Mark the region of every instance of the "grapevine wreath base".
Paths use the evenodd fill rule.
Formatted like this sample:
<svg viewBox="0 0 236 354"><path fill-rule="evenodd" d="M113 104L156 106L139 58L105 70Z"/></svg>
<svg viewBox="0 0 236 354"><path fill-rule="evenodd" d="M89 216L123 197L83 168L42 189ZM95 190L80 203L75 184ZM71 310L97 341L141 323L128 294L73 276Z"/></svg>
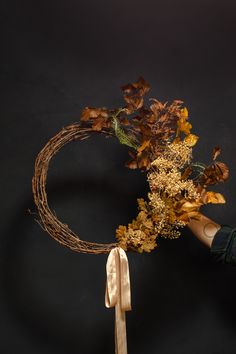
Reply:
<svg viewBox="0 0 236 354"><path fill-rule="evenodd" d="M65 145L70 142L77 140L83 140L96 132L91 128L83 128L78 124L73 124L64 128L48 142L38 155L35 164L35 172L32 184L35 203L36 204L43 228L57 241L63 245L68 247L74 251L78 252L99 254L100 253L106 253L110 252L112 248L116 247L119 244L115 243L105 244L89 242L81 240L79 236L74 233L67 225L58 220L55 214L50 209L47 198L46 187L47 174L50 161L55 154Z"/></svg>
<svg viewBox="0 0 236 354"><path fill-rule="evenodd" d="M131 310L131 296L128 261L125 251L149 252L156 248L158 237L176 238L180 236L179 228L184 227L192 218L199 219L199 210L202 205L210 203L217 204L226 202L222 194L207 190L208 187L228 179L229 175L228 167L222 162L216 160L221 151L219 146L214 147L211 156L211 162L207 164L197 161L193 162L192 150L200 137L191 133L192 126L188 120L188 109L182 106L183 102L176 100L171 103L162 103L154 98L150 98L151 104L147 106L143 98L150 91L150 86L141 76L136 82L127 84L121 87L126 106L116 109L85 107L82 112L80 123L68 125L52 138L48 142L38 155L35 162L35 172L32 181L34 200L37 207L41 225L45 231L58 242L74 251L93 254L109 253L106 268L107 277L105 301L106 308L115 306L116 321L115 326L115 340L116 354L127 354L127 348L125 318L125 311ZM50 161L57 152L66 144L76 140L81 141L98 133L117 138L120 143L129 147L131 160L126 163L126 167L133 169L139 169L145 173L150 189L147 200L141 198L137 199L139 211L137 217L127 225L119 225L116 231L117 242L106 244L84 241L65 224L61 222L51 210L48 204L46 189L47 174Z"/></svg>

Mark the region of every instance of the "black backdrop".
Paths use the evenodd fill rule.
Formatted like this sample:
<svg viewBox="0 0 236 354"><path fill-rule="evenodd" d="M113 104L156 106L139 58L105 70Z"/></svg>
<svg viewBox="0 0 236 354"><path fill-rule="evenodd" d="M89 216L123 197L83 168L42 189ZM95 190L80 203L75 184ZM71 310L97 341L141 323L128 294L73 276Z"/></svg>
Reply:
<svg viewBox="0 0 236 354"><path fill-rule="evenodd" d="M119 86L136 80L141 74L153 87L149 96L165 101L181 98L189 109L193 132L201 137L194 151L196 160L210 162L212 148L219 144L222 149L221 159L229 165L230 177L226 184L215 186L214 190L223 193L227 201L226 205L207 205L201 211L215 221L235 226L236 175L235 162L235 60L236 8L235 1L203 0L91 1L52 1L3 1L1 15L2 34L1 57L1 181L0 306L1 312L0 351L4 354L26 353L41 354L113 353L113 309L106 309L104 305L106 256L76 254L58 244L41 229L27 210L35 211L31 189L34 159L46 142L64 126L79 120L81 111L85 106L119 107L123 103ZM129 353L196 354L235 353L236 339L235 280L236 268L214 264L207 248L198 242L187 228L179 240L161 240L158 249L150 254L129 254L132 289L132 311L127 314L127 322ZM67 223L86 240L113 242L115 229L118 224L127 224L136 214L136 198L146 196L147 186L144 174L126 169L124 164L128 157L127 149L116 141L98 136L84 142L68 145L55 157L50 167L47 187L50 204L60 219Z"/></svg>

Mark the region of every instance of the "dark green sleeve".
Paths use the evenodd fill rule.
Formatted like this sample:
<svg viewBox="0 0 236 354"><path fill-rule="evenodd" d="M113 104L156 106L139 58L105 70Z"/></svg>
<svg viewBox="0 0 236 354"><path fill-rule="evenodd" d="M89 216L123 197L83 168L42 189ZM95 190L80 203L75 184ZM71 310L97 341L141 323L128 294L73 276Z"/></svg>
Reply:
<svg viewBox="0 0 236 354"><path fill-rule="evenodd" d="M219 263L236 265L236 227L233 227L229 225L223 224L222 224L220 228L216 233L213 240L211 247L211 254L214 260Z"/></svg>

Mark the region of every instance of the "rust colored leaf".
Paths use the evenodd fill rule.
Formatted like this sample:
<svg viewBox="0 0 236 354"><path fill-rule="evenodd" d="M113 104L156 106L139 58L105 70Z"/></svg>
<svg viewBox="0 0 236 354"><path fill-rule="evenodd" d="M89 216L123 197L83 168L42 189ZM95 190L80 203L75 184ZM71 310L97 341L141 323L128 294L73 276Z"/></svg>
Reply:
<svg viewBox="0 0 236 354"><path fill-rule="evenodd" d="M142 96L136 95L132 96L124 95L124 98L125 100L128 104L127 109L131 112L140 109L143 105L144 101Z"/></svg>
<svg viewBox="0 0 236 354"><path fill-rule="evenodd" d="M218 146L214 147L214 148L212 152L212 159L214 160L219 156L221 152L221 148Z"/></svg>
<svg viewBox="0 0 236 354"><path fill-rule="evenodd" d="M214 164L215 168L219 181L223 182L224 181L228 179L229 177L229 170L226 164L222 162L215 162Z"/></svg>
<svg viewBox="0 0 236 354"><path fill-rule="evenodd" d="M95 108L85 107L82 111L81 120L84 121L89 121L87 120L98 118L96 117L101 116L105 118L108 118L109 115L107 110L104 108Z"/></svg>
<svg viewBox="0 0 236 354"><path fill-rule="evenodd" d="M139 114L140 118L142 118L146 119L153 113L148 109L150 108L147 108L144 106L139 109Z"/></svg>
<svg viewBox="0 0 236 354"><path fill-rule="evenodd" d="M130 114L137 110L139 110L143 108L143 106L144 102L143 97L150 89L150 85L145 81L143 77L140 76L137 81L133 83L129 83L125 85L121 86L123 93L124 100L126 101L127 105L125 108L127 114Z"/></svg>
<svg viewBox="0 0 236 354"><path fill-rule="evenodd" d="M133 83L133 85L135 88L139 90L139 94L143 96L144 95L148 92L149 92L150 88L150 86L145 80L142 76L140 76L137 81L138 82Z"/></svg>
<svg viewBox="0 0 236 354"><path fill-rule="evenodd" d="M169 118L168 115L169 114L164 114L161 116L160 117L158 120L158 122L163 123L163 122L168 123Z"/></svg>
<svg viewBox="0 0 236 354"><path fill-rule="evenodd" d="M156 122L157 120L156 116L154 114L150 114L146 119L147 124L152 124Z"/></svg>
<svg viewBox="0 0 236 354"><path fill-rule="evenodd" d="M121 87L122 91L126 94L130 94L132 95L137 94L141 96L143 96L150 90L150 86L145 80L141 75L135 83L129 83L122 86Z"/></svg>
<svg viewBox="0 0 236 354"><path fill-rule="evenodd" d="M126 125L130 125L130 123L129 119L125 117L126 118L121 118L120 120L121 124Z"/></svg>
<svg viewBox="0 0 236 354"><path fill-rule="evenodd" d="M164 104L156 99L154 98L152 98L148 99L154 102L150 105L151 112L152 111L154 114L156 118L160 113L166 106L166 103Z"/></svg>

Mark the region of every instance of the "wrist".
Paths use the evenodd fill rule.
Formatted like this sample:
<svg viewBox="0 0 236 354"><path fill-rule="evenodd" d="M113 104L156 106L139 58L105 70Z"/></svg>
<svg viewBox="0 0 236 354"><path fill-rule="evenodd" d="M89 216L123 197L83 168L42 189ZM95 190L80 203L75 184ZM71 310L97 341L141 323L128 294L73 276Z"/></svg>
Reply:
<svg viewBox="0 0 236 354"><path fill-rule="evenodd" d="M212 220L200 213L199 218L198 220L194 219L190 219L190 221L187 225L189 228L198 239L202 242L209 247L211 247L212 242L216 233L220 228L221 226Z"/></svg>

